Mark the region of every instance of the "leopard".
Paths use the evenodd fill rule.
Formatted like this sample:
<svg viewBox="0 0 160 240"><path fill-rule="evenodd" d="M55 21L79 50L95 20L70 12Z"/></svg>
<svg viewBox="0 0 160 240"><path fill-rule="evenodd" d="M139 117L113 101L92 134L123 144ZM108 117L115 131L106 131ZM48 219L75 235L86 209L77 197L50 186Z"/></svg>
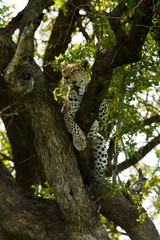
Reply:
<svg viewBox="0 0 160 240"><path fill-rule="evenodd" d="M100 106L99 111L98 118L95 120L86 137L82 130L74 120L76 113L79 109L84 95L86 91L88 85L90 81L88 77L88 67L89 65L88 60L84 59L79 63L68 63L65 61L61 62L61 66L63 79L62 80L62 86L68 88L67 94L66 96L66 100L62 108L63 117L65 125L67 132L72 135L73 143L74 147L79 151L83 151L86 147L87 138L90 144L95 168L96 176L100 178L104 177L104 173L107 166L107 155L106 142L103 136L99 132L99 125L106 122L106 113L107 107L106 100L103 100Z"/></svg>

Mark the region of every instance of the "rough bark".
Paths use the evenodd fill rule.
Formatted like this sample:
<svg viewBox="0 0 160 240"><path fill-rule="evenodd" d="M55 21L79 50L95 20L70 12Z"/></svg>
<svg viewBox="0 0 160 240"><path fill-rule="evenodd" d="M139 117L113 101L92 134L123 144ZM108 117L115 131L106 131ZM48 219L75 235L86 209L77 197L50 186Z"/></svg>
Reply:
<svg viewBox="0 0 160 240"><path fill-rule="evenodd" d="M105 216L116 224L121 226L126 232L129 237L133 240L159 240L160 238L159 234L150 218L147 215L143 224L141 224L135 220L139 218L139 212L137 208L137 205L133 203L133 202L128 195L122 194L117 195L117 197L111 197L107 196L106 191L109 195L110 190L105 186L103 187L96 188L96 190L95 195L97 200L101 205L102 211L101 209L101 214ZM141 212L145 212L144 208Z"/></svg>
<svg viewBox="0 0 160 240"><path fill-rule="evenodd" d="M55 239L55 240L62 239L66 239L64 231L64 224L57 202L54 200L46 200L36 197L25 192L18 187L14 180L9 174L0 161L0 187L1 191L0 198L0 227L3 231L0 231L0 239L4 239L33 240L44 239L48 240Z"/></svg>

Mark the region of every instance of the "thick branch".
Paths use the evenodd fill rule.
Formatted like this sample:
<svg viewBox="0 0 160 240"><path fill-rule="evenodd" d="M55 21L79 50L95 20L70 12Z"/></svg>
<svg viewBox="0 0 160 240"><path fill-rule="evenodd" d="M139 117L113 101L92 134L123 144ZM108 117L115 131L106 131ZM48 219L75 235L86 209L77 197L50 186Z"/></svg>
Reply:
<svg viewBox="0 0 160 240"><path fill-rule="evenodd" d="M146 119L143 121L142 120L142 124L143 126L150 125L153 123L160 123L160 115L156 114L158 115L151 116L150 118ZM141 124L141 123L140 122L140 124Z"/></svg>
<svg viewBox="0 0 160 240"><path fill-rule="evenodd" d="M24 239L24 235L26 239L40 240L61 239L65 239L64 234L64 227L60 212L56 201L52 201L41 199L37 197L32 196L26 193L19 189L14 180L9 174L0 161L0 193L1 191L0 198L0 221L2 226L7 229L7 233L14 237L14 236L18 237L15 239Z"/></svg>
<svg viewBox="0 0 160 240"><path fill-rule="evenodd" d="M129 197L125 196L122 194L118 195L115 197L109 197L109 195L110 189L107 189L107 186L103 187L99 185L95 190L95 198L97 202L97 203L101 205L101 214L109 219L119 226L121 226L127 233L129 237L133 240L139 240L137 239L146 240L160 240L160 237L157 230L156 230L155 226L149 217L147 215L143 224L140 223L135 220L139 218L139 212L137 206L132 203L132 201L130 201ZM144 208L142 212L145 212Z"/></svg>
<svg viewBox="0 0 160 240"><path fill-rule="evenodd" d="M6 35L9 37L11 37L16 29L20 29L22 24L22 20L25 12L27 8L26 6L22 11L17 14L18 15L14 17L3 30L4 30ZM43 4L45 9L46 8L47 8L53 4L53 1L51 0L45 0L45 3ZM25 19L25 23L28 24L28 22L26 20L26 16L24 17ZM35 11L35 5L34 7L30 7L30 9L34 9ZM30 23L32 19L31 18L30 16ZM35 19L35 15L34 13L34 17ZM40 14L42 12L41 10ZM31 14L30 15L31 17Z"/></svg>
<svg viewBox="0 0 160 240"><path fill-rule="evenodd" d="M136 155L131 158L121 163L117 166L117 171L120 172L129 167L136 164L137 163L144 157L154 148L159 144L160 144L160 133L158 136L153 139L144 146L139 149L135 154ZM137 156L139 157L134 157Z"/></svg>
<svg viewBox="0 0 160 240"><path fill-rule="evenodd" d="M118 6L114 8L113 11L108 14L107 14L110 25L115 35L116 39L116 44L119 45L120 43L120 46L126 37L125 29L124 28L121 22L121 19L122 15L128 11L128 9L126 5L126 3L127 2L123 1L121 2L117 5Z"/></svg>
<svg viewBox="0 0 160 240"><path fill-rule="evenodd" d="M30 0L27 5L25 9L25 10L21 24L20 33L19 37L20 36L21 38L21 35L26 27L28 27L38 16L42 15L43 10L50 5L51 5L51 0L45 0L47 1L41 0ZM32 62L34 55L34 35L32 35L29 40L27 44L26 50L29 54L30 60ZM52 4L54 3L53 1Z"/></svg>
<svg viewBox="0 0 160 240"><path fill-rule="evenodd" d="M24 94L22 95L29 93L33 90L34 84L34 80L32 76L29 81L16 79L15 74L16 71L22 60L23 55L27 45L29 39L34 33L39 25L40 21L41 20L43 15L42 15L32 23L31 24L30 26L25 28L20 38L15 54L12 60L9 65L5 71L5 73L4 78L6 82L12 90L13 91L20 94Z"/></svg>
<svg viewBox="0 0 160 240"><path fill-rule="evenodd" d="M101 65L100 69L97 69L99 74L97 76L97 72L93 72L91 81L88 87L87 91L84 96L79 110L78 111L75 119L79 126L83 129L84 133L86 133L87 134L97 115L99 110L99 106L100 106L102 99L103 95L103 99L106 94L108 90L110 85L110 81L112 77L112 69L110 68L104 68ZM93 67L93 68L100 64L98 63L97 65L97 59Z"/></svg>

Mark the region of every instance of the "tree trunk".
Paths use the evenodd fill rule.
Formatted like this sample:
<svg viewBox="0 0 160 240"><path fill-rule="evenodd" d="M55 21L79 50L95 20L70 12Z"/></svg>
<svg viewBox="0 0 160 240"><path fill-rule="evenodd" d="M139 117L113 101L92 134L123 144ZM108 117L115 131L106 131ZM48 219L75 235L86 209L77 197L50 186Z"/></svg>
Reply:
<svg viewBox="0 0 160 240"><path fill-rule="evenodd" d="M43 165L47 180L51 187L59 204L64 219L68 234L68 239L107 239L107 235L104 229L97 213L96 212L96 207L93 201L91 201L84 187L77 164L76 156L75 156L72 144L65 129L60 110L47 88L44 85L41 92L37 91L25 97L24 98L24 102L32 117L32 122L35 133L35 139L37 148Z"/></svg>

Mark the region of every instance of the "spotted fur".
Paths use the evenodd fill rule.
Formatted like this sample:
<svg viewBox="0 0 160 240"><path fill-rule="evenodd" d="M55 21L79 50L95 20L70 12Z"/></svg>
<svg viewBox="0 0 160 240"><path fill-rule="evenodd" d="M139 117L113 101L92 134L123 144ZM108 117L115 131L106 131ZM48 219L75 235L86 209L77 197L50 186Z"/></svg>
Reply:
<svg viewBox="0 0 160 240"><path fill-rule="evenodd" d="M67 95L66 102L63 107L64 119L65 125L68 132L72 134L73 144L76 149L80 151L84 150L86 146L86 137L81 129L74 120L76 112L77 112L80 106L86 87L89 82L87 75L88 64L88 60L82 60L79 64L75 63L71 64L64 62L61 63L62 72L63 76L63 80L62 85L68 87L68 91ZM106 167L107 163L107 152L105 144L106 144L105 139L98 133L99 129L99 121L103 123L106 121L106 101L104 100L100 106L98 120L95 120L87 136L90 143L94 160L96 173L97 175L102 176Z"/></svg>

